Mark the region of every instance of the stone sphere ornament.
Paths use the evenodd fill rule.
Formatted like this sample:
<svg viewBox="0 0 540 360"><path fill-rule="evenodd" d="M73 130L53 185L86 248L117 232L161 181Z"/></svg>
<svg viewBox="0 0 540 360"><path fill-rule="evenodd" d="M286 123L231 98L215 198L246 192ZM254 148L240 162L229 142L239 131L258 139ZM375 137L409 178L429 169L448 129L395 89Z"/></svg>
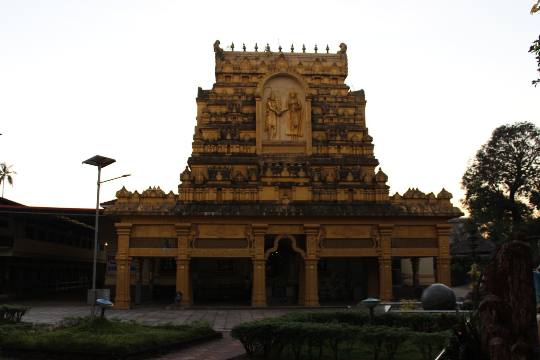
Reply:
<svg viewBox="0 0 540 360"><path fill-rule="evenodd" d="M456 297L454 291L446 285L439 283L434 283L425 289L422 294L421 298L422 306L424 310L455 310L456 306Z"/></svg>

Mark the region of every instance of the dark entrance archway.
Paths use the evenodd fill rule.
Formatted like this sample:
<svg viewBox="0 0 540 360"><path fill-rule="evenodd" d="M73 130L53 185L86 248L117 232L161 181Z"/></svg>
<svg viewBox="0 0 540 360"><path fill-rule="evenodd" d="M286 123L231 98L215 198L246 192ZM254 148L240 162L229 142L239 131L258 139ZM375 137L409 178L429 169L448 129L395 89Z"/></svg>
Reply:
<svg viewBox="0 0 540 360"><path fill-rule="evenodd" d="M356 305L360 301L370 296L377 296L378 290L377 264L375 258L351 257L349 258L320 258L318 265L319 295L319 300L322 305Z"/></svg>
<svg viewBox="0 0 540 360"><path fill-rule="evenodd" d="M191 280L194 305L218 304L233 305L249 305L251 301L252 271L252 266L251 259L237 258L192 258L190 267L191 269Z"/></svg>
<svg viewBox="0 0 540 360"><path fill-rule="evenodd" d="M302 289L303 281L301 277L303 273L303 261L302 257L293 247L293 243L292 239L287 237L276 240L278 243L278 247L269 253L266 264L266 281L267 305L298 305L302 296L303 288Z"/></svg>

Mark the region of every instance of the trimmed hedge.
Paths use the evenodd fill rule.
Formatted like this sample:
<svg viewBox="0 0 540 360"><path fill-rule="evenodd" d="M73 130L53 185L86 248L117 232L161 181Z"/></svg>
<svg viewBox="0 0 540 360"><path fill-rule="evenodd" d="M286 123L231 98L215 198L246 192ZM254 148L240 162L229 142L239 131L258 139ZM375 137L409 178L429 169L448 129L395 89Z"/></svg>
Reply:
<svg viewBox="0 0 540 360"><path fill-rule="evenodd" d="M370 323L369 313L362 311L335 311L305 312L291 313L283 316L282 319L291 321L324 323L335 322L359 326L369 325L380 326L403 327L408 328L414 331L425 332L435 332L449 330L458 322L461 316L456 314L440 313L396 313L390 312L374 316L373 323Z"/></svg>
<svg viewBox="0 0 540 360"><path fill-rule="evenodd" d="M168 349L185 346L195 342L211 339L222 336L205 323L194 323L190 325L171 325L151 326L128 322L121 322L116 320L81 318L72 318L56 327L43 325L19 324L5 324L0 326L0 349L2 353L16 354L22 358L32 358L37 357L47 359L60 358L83 359L114 359L146 353L162 352Z"/></svg>
<svg viewBox="0 0 540 360"><path fill-rule="evenodd" d="M269 359L282 359L284 351L288 351L294 359L323 359L323 352L330 352L335 360L341 357L350 358L353 350L368 349L374 360L384 359L393 360L402 344L407 342L415 346L423 360L432 360L435 354L443 348L451 334L449 330L457 319L455 316L426 314L386 314L375 317L373 324L369 324L369 315L362 312L336 312L291 313L278 318L273 318L241 324L232 329L231 335L242 343L248 356Z"/></svg>
<svg viewBox="0 0 540 360"><path fill-rule="evenodd" d="M30 308L28 307L18 305L0 304L0 322L7 322L16 323L20 322L22 318Z"/></svg>

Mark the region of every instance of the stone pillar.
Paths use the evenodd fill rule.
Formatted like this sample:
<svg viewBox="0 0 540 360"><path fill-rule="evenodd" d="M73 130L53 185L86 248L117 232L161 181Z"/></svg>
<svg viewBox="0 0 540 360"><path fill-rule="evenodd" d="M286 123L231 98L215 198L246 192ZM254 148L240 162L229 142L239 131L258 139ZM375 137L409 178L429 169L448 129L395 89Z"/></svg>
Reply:
<svg viewBox="0 0 540 360"><path fill-rule="evenodd" d="M177 234L176 280L176 291L181 293L182 295L181 305L188 306L192 305L192 294L190 272L189 243L191 224L187 223L177 223L175 226Z"/></svg>
<svg viewBox="0 0 540 360"><path fill-rule="evenodd" d="M419 286L419 266L420 258L416 257L411 257L413 258L410 258L412 270L412 284L415 288Z"/></svg>
<svg viewBox="0 0 540 360"><path fill-rule="evenodd" d="M135 304L138 305L142 303L142 258L139 257L134 259L135 266L136 270L135 281Z"/></svg>
<svg viewBox="0 0 540 360"><path fill-rule="evenodd" d="M253 271L252 300L252 307L261 307L266 306L266 262L264 250L264 238L267 228L267 224L255 224L252 226L253 238L253 251L252 255Z"/></svg>
<svg viewBox="0 0 540 360"><path fill-rule="evenodd" d="M132 225L127 223L117 223L115 224L117 235L117 244L116 265L116 285L115 308L120 309L129 309L131 300L130 295L130 268L129 247L129 241Z"/></svg>
<svg viewBox="0 0 540 360"><path fill-rule="evenodd" d="M304 259L305 267L305 295L304 306L319 306L318 291L318 269L317 265L318 263L318 259Z"/></svg>
<svg viewBox="0 0 540 360"><path fill-rule="evenodd" d="M191 293L190 269L190 260L177 258L176 261L177 268L176 275L176 291L181 293L182 295L181 305L188 306L192 304Z"/></svg>
<svg viewBox="0 0 540 360"><path fill-rule="evenodd" d="M442 283L448 286L451 286L450 259L451 260L449 248L449 237L451 229L451 224L437 224L437 230L439 253L437 259L437 282Z"/></svg>
<svg viewBox="0 0 540 360"><path fill-rule="evenodd" d="M393 297L392 290L392 267L391 244L391 238L393 229L393 225L379 225L379 255L378 259L379 267L379 298L383 301L391 301Z"/></svg>
<svg viewBox="0 0 540 360"><path fill-rule="evenodd" d="M304 225L304 230L306 234L306 257L304 261L305 270L304 271L305 276L304 301L304 306L319 306L318 287L318 243L320 226L317 224Z"/></svg>

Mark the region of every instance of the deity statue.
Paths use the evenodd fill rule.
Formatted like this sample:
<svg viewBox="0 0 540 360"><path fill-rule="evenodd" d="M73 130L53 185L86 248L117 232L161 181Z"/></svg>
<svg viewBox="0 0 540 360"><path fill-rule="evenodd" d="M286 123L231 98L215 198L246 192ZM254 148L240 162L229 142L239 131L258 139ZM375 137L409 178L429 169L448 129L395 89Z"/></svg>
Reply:
<svg viewBox="0 0 540 360"><path fill-rule="evenodd" d="M290 92L288 99L287 109L289 113L289 130L288 135L294 139L304 136L302 134L302 106L299 100L296 92Z"/></svg>
<svg viewBox="0 0 540 360"><path fill-rule="evenodd" d="M278 123L278 119L284 111L281 108L281 102L278 95L277 99L273 91L271 91L266 103L266 113L265 130L271 139L277 138Z"/></svg>

